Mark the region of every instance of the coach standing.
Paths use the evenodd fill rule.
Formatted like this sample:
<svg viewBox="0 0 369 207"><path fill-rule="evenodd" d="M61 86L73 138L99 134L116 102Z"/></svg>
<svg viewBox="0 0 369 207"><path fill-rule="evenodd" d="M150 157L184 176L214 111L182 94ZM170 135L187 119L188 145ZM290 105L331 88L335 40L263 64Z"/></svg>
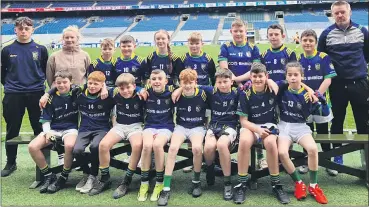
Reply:
<svg viewBox="0 0 369 207"><path fill-rule="evenodd" d="M337 1L332 4L331 9L332 14L335 20L335 23L323 31L319 39L318 47L318 51L327 53L330 57L337 73L337 77L332 80L329 90L334 118L332 121L331 130L331 134L342 134L348 101L351 104L358 134L368 134L369 87L368 80L368 68L367 64L369 60L369 53L368 30L364 27L357 24L351 21L351 9L350 4L345 1ZM342 157L335 157L335 162L341 164L343 163Z"/></svg>
<svg viewBox="0 0 369 207"><path fill-rule="evenodd" d="M32 20L27 17L19 17L15 22L15 31L17 38L13 43L3 48L1 55L1 82L4 86L3 114L6 124L6 140L18 137L26 107L28 112L30 122L35 135L38 135L42 130L41 124L39 123L40 111L38 104L40 97L44 94L45 86L44 87L46 67L48 56L48 52L45 46L40 45L34 42L31 38L34 29ZM1 172L1 177L7 176L16 170L16 160L18 145L5 145L6 150L7 162L5 167Z"/></svg>

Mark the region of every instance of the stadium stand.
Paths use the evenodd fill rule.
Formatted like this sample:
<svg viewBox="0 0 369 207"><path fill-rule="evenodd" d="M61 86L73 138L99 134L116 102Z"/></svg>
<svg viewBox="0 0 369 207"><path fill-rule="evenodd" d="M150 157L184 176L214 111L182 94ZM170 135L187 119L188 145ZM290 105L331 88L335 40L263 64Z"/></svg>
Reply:
<svg viewBox="0 0 369 207"><path fill-rule="evenodd" d="M133 20L131 18L130 20L128 16L104 16L106 17L101 16L98 21L93 22L86 28L100 28L123 27L127 27L131 24Z"/></svg>
<svg viewBox="0 0 369 207"><path fill-rule="evenodd" d="M144 0L142 3L142 5L146 5L161 4L183 4L184 2L184 0L170 0L172 1L164 0Z"/></svg>
<svg viewBox="0 0 369 207"><path fill-rule="evenodd" d="M28 2L14 2L14 4L13 2L9 8L42 8L46 7L50 5L50 2L34 2L31 4ZM3 4L2 7L3 9Z"/></svg>
<svg viewBox="0 0 369 207"><path fill-rule="evenodd" d="M87 1L89 2L53 2L51 7L89 7L93 5L94 3L91 1Z"/></svg>
<svg viewBox="0 0 369 207"><path fill-rule="evenodd" d="M360 9L354 10L352 12L352 20L357 23L364 26L368 26L368 8L362 8L364 9Z"/></svg>
<svg viewBox="0 0 369 207"><path fill-rule="evenodd" d="M216 19L211 17L207 14L201 14L195 15L197 14L192 14L189 18L186 23L182 28L182 30L216 30L219 22L219 19Z"/></svg>
<svg viewBox="0 0 369 207"><path fill-rule="evenodd" d="M79 27L79 28L86 24L86 21L82 21L84 20L84 18L78 17L69 17L67 18L58 18L53 20L53 21L46 24L39 28L35 31L35 34L60 34L64 28L65 28L70 25L75 25Z"/></svg>
<svg viewBox="0 0 369 207"><path fill-rule="evenodd" d="M135 32L152 31L156 31L162 29L169 31L174 31L176 28L179 22L179 16L161 15L156 15L154 16L146 16L130 31Z"/></svg>
<svg viewBox="0 0 369 207"><path fill-rule="evenodd" d="M137 5L138 3L138 1L136 0L125 0L127 1L122 2L124 1L116 2L118 1L101 1L97 2L97 5L95 6L114 6L129 5Z"/></svg>

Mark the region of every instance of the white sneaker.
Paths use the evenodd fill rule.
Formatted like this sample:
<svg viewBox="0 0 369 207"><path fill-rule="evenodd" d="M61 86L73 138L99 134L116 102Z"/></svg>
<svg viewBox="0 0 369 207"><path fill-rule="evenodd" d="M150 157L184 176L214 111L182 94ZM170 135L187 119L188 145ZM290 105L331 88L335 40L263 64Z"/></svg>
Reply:
<svg viewBox="0 0 369 207"><path fill-rule="evenodd" d="M89 176L85 185L81 188L80 192L85 194L90 192L93 187L93 184L97 178L95 177L97 176L90 175Z"/></svg>
<svg viewBox="0 0 369 207"><path fill-rule="evenodd" d="M81 189L86 183L88 179L89 175L88 174L84 174L83 177L78 184L77 184L75 189L77 190L75 191L80 191Z"/></svg>
<svg viewBox="0 0 369 207"><path fill-rule="evenodd" d="M61 166L59 165L64 165L64 152L63 154L59 154L58 157L58 165Z"/></svg>

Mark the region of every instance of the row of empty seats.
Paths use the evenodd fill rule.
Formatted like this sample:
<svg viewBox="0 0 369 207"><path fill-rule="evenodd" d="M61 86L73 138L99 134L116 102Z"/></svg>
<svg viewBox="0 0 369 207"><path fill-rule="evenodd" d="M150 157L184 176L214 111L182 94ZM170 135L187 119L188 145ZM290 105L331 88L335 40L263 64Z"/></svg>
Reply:
<svg viewBox="0 0 369 207"><path fill-rule="evenodd" d="M197 14L199 15L194 14L192 15L190 15L190 16L186 23L182 28L182 30L216 30L218 26L219 22L219 19L216 19L211 17L207 14Z"/></svg>
<svg viewBox="0 0 369 207"><path fill-rule="evenodd" d="M168 31L172 31L176 30L176 28L179 22L179 18L174 16L164 15L159 15L161 16L154 15L156 16L146 16L131 30L132 32L149 31L156 31L160 29L163 29Z"/></svg>
<svg viewBox="0 0 369 207"><path fill-rule="evenodd" d="M101 16L100 18L99 16L99 21L91 23L87 28L103 28L108 27L106 28L123 27L128 27L133 21L133 19L127 16Z"/></svg>
<svg viewBox="0 0 369 207"><path fill-rule="evenodd" d="M75 25L79 27L79 28L85 25L86 23L87 22L83 20L86 18L76 17L70 17L68 18L60 18L56 19L51 22L44 25L37 29L34 33L37 34L51 34L60 33L62 32L64 28L68 27L70 25Z"/></svg>
<svg viewBox="0 0 369 207"><path fill-rule="evenodd" d="M328 18L323 13L322 15L316 14L311 14L311 12L307 11L301 11L303 12L297 11L293 11L295 12L286 12L284 18L285 22L329 22Z"/></svg>

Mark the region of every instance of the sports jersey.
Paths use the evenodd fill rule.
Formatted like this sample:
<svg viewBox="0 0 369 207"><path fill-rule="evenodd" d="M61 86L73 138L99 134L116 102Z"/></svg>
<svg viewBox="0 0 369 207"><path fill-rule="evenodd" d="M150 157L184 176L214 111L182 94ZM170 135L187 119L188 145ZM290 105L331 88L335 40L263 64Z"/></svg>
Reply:
<svg viewBox="0 0 369 207"><path fill-rule="evenodd" d="M208 107L206 94L204 90L197 88L196 88L194 96L190 97L185 96L182 94L178 101L175 105L177 109L176 116L176 124L177 124L184 127L189 129L205 125L206 117L205 119L205 114L206 110Z"/></svg>
<svg viewBox="0 0 369 207"><path fill-rule="evenodd" d="M139 97L135 92L132 97L127 99L120 95L119 90L118 88L113 88L110 93L112 97L116 104L116 107L117 123L121 124L128 125L135 123L143 122L143 114L145 102L142 99L141 101Z"/></svg>
<svg viewBox="0 0 369 207"><path fill-rule="evenodd" d="M285 74L285 66L288 62L295 61L297 60L295 52L294 52L285 46L283 45L278 49L276 50L272 48L270 48L263 52L261 56L261 62L265 65L269 75L269 78L275 81L285 80L286 79Z"/></svg>
<svg viewBox="0 0 369 207"><path fill-rule="evenodd" d="M198 76L197 83L199 85L210 85L215 83L215 74L216 70L214 61L213 60L210 56L210 55L204 52L200 52L202 53L198 56L191 55L190 53L187 53L181 56L180 57L180 71L177 72L178 76L183 69L191 68L195 70L196 70Z"/></svg>
<svg viewBox="0 0 369 207"><path fill-rule="evenodd" d="M101 99L100 94L94 96L89 94L86 84L83 88L80 88L81 92L76 100L81 117L79 132L85 132L99 130L103 130L108 131L110 128L110 117L111 111L114 106L114 101L111 97L111 95L107 98L103 100Z"/></svg>
<svg viewBox="0 0 369 207"><path fill-rule="evenodd" d="M250 71L251 66L253 62L257 62L260 61L260 55L258 47L257 47L253 44L246 41L241 45L238 46L234 41L232 42L228 42L224 43L221 47L220 52L218 59L218 62L223 61L227 61L228 63L228 68L232 71L235 76L239 76L244 74Z"/></svg>
<svg viewBox="0 0 369 207"><path fill-rule="evenodd" d="M311 114L319 114L322 116L329 116L329 110L322 110L320 102L312 103L309 99L307 91L303 87L296 91L288 87L288 89L279 91L279 99L278 104L280 111L280 120L285 122L294 123L305 123ZM316 112L319 111L319 113Z"/></svg>
<svg viewBox="0 0 369 207"><path fill-rule="evenodd" d="M223 126L232 127L230 128L236 129L238 122L238 115L236 114L237 110L238 102L239 90L233 87L229 93L223 93L219 91L216 87L208 86L199 86L205 91L208 98L209 104L211 111L211 116L210 125L218 127Z"/></svg>
<svg viewBox="0 0 369 207"><path fill-rule="evenodd" d="M93 60L89 67L87 72L87 76L91 73L95 71L100 71L104 73L106 78L106 80L105 82L108 87L114 87L116 78L114 76L114 70L116 62L117 61L116 58L112 57L110 61L104 61L104 60L101 56L95 60Z"/></svg>
<svg viewBox="0 0 369 207"><path fill-rule="evenodd" d="M75 96L70 91L66 94L60 94L57 90L57 92L50 96L45 108L42 111L40 118L40 123L50 122L50 126L52 130L57 130L78 129L78 108L75 102Z"/></svg>
<svg viewBox="0 0 369 207"><path fill-rule="evenodd" d="M178 76L179 75L175 72L179 71L178 67L180 59L174 54L172 52L171 59L171 63L170 63L168 55L160 55L158 51L153 51L147 58L147 65L145 71L145 78L148 79L150 78L150 75L153 70L158 69L162 70L166 73L169 85L173 85L173 80L177 78Z"/></svg>
<svg viewBox="0 0 369 207"><path fill-rule="evenodd" d="M145 124L144 128L167 129L173 131L174 127L173 117L173 113L174 105L171 99L171 95L173 91L173 86L165 86L164 92L160 93L154 92L152 88L148 85L147 90L149 95L146 101L146 111Z"/></svg>
<svg viewBox="0 0 369 207"><path fill-rule="evenodd" d="M144 79L144 72L146 65L146 61L145 59L138 56L133 53L131 57L129 59L125 59L123 56L117 58L117 61L115 69L115 81L119 75L123 73L131 73L135 78L136 85L141 86L142 86L142 82Z"/></svg>
<svg viewBox="0 0 369 207"><path fill-rule="evenodd" d="M276 113L277 97L274 92L270 92L268 88L266 87L265 91L261 92L256 92L253 87L245 91L240 91L239 102L237 112L238 115L247 117L249 121L258 124L272 123L277 124L277 115Z"/></svg>
<svg viewBox="0 0 369 207"><path fill-rule="evenodd" d="M335 73L334 67L330 60L329 56L326 53L315 51L312 56L308 56L305 54L301 54L299 58L299 62L300 62L304 70L304 73L303 82L308 86L314 90L318 90L322 82L327 78L331 78L337 76L336 71Z"/></svg>

